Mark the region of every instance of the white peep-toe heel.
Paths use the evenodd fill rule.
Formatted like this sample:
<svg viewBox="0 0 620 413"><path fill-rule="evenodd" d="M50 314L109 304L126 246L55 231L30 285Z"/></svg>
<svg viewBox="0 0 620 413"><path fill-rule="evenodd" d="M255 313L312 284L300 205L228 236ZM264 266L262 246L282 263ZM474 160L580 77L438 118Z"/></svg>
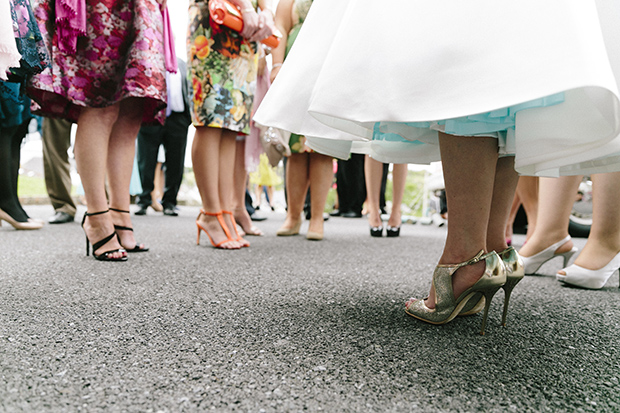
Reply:
<svg viewBox="0 0 620 413"><path fill-rule="evenodd" d="M563 283L588 289L601 289L616 270L620 269L620 253L618 253L607 265L600 269L596 270L590 270L574 264L568 267L563 269L566 275L556 274L556 279Z"/></svg>
<svg viewBox="0 0 620 413"><path fill-rule="evenodd" d="M535 274L538 269L546 262L554 258L559 257L563 257L563 267L567 266L570 259L578 250L575 246L569 251L562 253L556 254L557 249L559 248L567 242L571 240L570 236L567 237L536 254L530 257L520 256L523 261L525 275Z"/></svg>

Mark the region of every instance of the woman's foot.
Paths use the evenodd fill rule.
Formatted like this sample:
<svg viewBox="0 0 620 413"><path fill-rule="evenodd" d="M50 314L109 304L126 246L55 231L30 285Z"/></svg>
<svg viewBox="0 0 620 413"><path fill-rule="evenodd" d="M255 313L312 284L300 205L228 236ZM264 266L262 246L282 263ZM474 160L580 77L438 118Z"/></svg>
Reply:
<svg viewBox="0 0 620 413"><path fill-rule="evenodd" d="M245 234L245 235L241 235L242 237L246 235L254 236L262 236L263 232L253 224L250 216L245 208L237 208L233 210L235 220L241 228Z"/></svg>
<svg viewBox="0 0 620 413"><path fill-rule="evenodd" d="M310 218L309 225L307 233L307 238L310 240L322 240L324 232L324 221L322 216L316 218Z"/></svg>
<svg viewBox="0 0 620 413"><path fill-rule="evenodd" d="M402 222L402 218L401 211L396 211L392 210L387 225L390 227L395 228L400 227L400 226Z"/></svg>
<svg viewBox="0 0 620 413"><path fill-rule="evenodd" d="M297 216L297 219L293 218L290 214L287 214L284 224L278 229L277 234L279 236L290 236L299 234L300 229L302 221L301 216Z"/></svg>
<svg viewBox="0 0 620 413"><path fill-rule="evenodd" d="M88 239L93 244L108 237L115 232L113 224L109 214L103 214L99 215L89 215L82 225ZM107 254L106 257L109 260L117 260L127 257L127 253L124 248L120 243L118 237L114 236L109 241L93 251L93 255L99 256L107 251L114 251Z"/></svg>
<svg viewBox="0 0 620 413"><path fill-rule="evenodd" d="M374 228L381 227L383 223L381 219L381 216L379 211L369 211L367 215L368 219L369 227Z"/></svg>
<svg viewBox="0 0 620 413"><path fill-rule="evenodd" d="M201 212L196 222L199 228L203 228L208 235L213 245L221 249L241 249L241 244L228 236L222 227L216 215L206 215Z"/></svg>
<svg viewBox="0 0 620 413"><path fill-rule="evenodd" d="M531 257L541 252L552 245L556 242L560 241L563 237L556 239L541 239L532 237L526 244L522 246L518 252L521 257ZM572 239L570 239L556 249L555 254L560 254L568 252L572 250L574 246Z"/></svg>
<svg viewBox="0 0 620 413"><path fill-rule="evenodd" d="M137 244L133 231L129 230L118 230L117 233L121 243L122 247L128 250L141 250L146 249L145 244ZM114 225L127 228L133 228L132 226L131 217L129 213L119 212L118 210L110 209L110 212Z"/></svg>
<svg viewBox="0 0 620 413"><path fill-rule="evenodd" d="M228 211L223 211L224 220L229 231L233 239L242 247L249 247L250 243L241 236L237 231L237 225L234 219L232 212Z"/></svg>
<svg viewBox="0 0 620 413"><path fill-rule="evenodd" d="M532 237L527 244L523 246L519 252L523 261L525 274L528 275L536 274L540 267L548 261L559 257L563 259L563 267L567 266L570 259L577 251L569 235L566 235L566 237L549 244L547 239L540 240L539 238ZM556 238L551 234L552 239Z"/></svg>
<svg viewBox="0 0 620 413"><path fill-rule="evenodd" d="M459 268L452 277L452 286L454 298L458 298L461 294L476 283L482 276L485 270L486 265L484 261L482 261L477 263ZM436 299L434 286L432 286L429 295L425 300L425 305L430 309L435 308ZM440 263L440 265L444 263Z"/></svg>
<svg viewBox="0 0 620 413"><path fill-rule="evenodd" d="M605 244L589 239L583 249L579 254L573 264L585 269L592 270L598 270L606 266L617 255L620 250L620 246ZM561 275L566 275L563 269L557 272Z"/></svg>

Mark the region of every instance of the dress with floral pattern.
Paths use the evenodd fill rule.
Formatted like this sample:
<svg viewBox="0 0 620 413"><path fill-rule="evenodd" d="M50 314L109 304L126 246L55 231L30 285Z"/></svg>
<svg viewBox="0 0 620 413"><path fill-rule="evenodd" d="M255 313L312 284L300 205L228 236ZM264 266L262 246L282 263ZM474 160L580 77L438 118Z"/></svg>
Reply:
<svg viewBox="0 0 620 413"><path fill-rule="evenodd" d="M292 11L292 20L294 23L288 34L285 56L288 54L294 43L312 4L312 0L295 0ZM292 153L298 153L313 152L306 144L306 140L305 136L299 135L292 132L289 139L289 145Z"/></svg>
<svg viewBox="0 0 620 413"><path fill-rule="evenodd" d="M41 107L40 113L46 116L64 118L76 123L82 107L100 108L109 106L128 98L144 98L143 122L151 123L156 119L161 122L165 117L166 93L163 24L162 14L157 0L86 0L87 34L78 38L76 54L68 54L60 51L55 26L54 0L36 0L35 5L35 14L51 55L52 66L33 78L29 85L29 94Z"/></svg>
<svg viewBox="0 0 620 413"><path fill-rule="evenodd" d="M29 107L30 101L22 94L21 86L28 76L38 73L48 65L49 59L45 45L28 0L9 0L10 16L8 16L12 26L8 28L12 33L8 41L12 42L20 56L17 66L9 67L7 82L0 80L0 127L6 127L20 125L30 117Z"/></svg>
<svg viewBox="0 0 620 413"><path fill-rule="evenodd" d="M10 69L10 82L21 82L28 76L42 71L49 63L49 59L43 38L33 13L33 10L28 0L10 0L11 12L11 18L13 25L13 32L17 49L21 56L19 67L14 67Z"/></svg>
<svg viewBox="0 0 620 413"><path fill-rule="evenodd" d="M192 100L192 119L194 126L204 126L222 128L249 135L251 113L256 86L258 63L257 43L246 40L238 32L215 23L210 18L207 1L190 0L189 12L190 22L188 33L188 78Z"/></svg>

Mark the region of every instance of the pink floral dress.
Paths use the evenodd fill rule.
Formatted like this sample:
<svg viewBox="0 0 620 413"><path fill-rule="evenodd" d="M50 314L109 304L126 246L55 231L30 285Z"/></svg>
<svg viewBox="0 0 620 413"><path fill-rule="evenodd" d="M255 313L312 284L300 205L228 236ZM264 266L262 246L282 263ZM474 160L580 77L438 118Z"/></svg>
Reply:
<svg viewBox="0 0 620 413"><path fill-rule="evenodd" d="M86 0L87 26L86 35L78 38L77 50L74 55L61 52L58 46L58 39L54 29L55 0L35 0L35 14L50 52L52 65L30 81L28 93L41 107L40 114L47 116L64 118L76 123L82 107L100 108L109 106L131 97L144 98L144 122L152 123L156 119L163 119L162 114L157 114L166 106L165 62L162 13L156 0Z"/></svg>

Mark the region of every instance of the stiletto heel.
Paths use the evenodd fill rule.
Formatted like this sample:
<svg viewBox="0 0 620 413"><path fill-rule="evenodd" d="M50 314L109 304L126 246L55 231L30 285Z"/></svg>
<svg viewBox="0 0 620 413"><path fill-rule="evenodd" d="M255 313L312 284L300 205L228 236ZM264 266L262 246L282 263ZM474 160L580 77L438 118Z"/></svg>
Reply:
<svg viewBox="0 0 620 413"><path fill-rule="evenodd" d="M240 249L240 246L231 248L226 248L222 246L229 242L234 242L223 218L223 213L221 212L213 213L207 212L201 209L196 221L198 231L197 242L198 246L200 242L200 230L204 231L207 236L213 247L220 249ZM216 244L206 229L201 225L199 221L200 215L212 216L216 217L218 222L220 226L228 238Z"/></svg>
<svg viewBox="0 0 620 413"><path fill-rule="evenodd" d="M562 270L566 273L566 275L556 274L556 278L557 280L566 284L588 289L601 289L606 283L610 277L614 274L616 270L620 269L620 253L618 253L609 263L602 268L597 270L590 270L574 264Z"/></svg>
<svg viewBox="0 0 620 413"><path fill-rule="evenodd" d="M501 286L496 286L498 287L488 289L483 292L485 303L483 317L480 334L485 336L485 330L487 322L489 309L491 304L492 299L497 292Z"/></svg>
<svg viewBox="0 0 620 413"><path fill-rule="evenodd" d="M149 251L148 247L141 246L141 244L136 241L134 248L130 249L125 248L126 251L130 253L145 252ZM133 232L133 228L118 225L114 225L115 231L129 231ZM109 207L110 210L122 213L130 214L130 211L117 209L115 208Z"/></svg>
<svg viewBox="0 0 620 413"><path fill-rule="evenodd" d="M116 249L107 251L100 254L99 255L95 254L95 251L104 245L115 237L119 238L115 231L101 240L96 242L92 244L93 256L94 258L101 261L127 261L128 257L127 257L125 249L121 248ZM83 229L87 217L92 216L104 214L110 212L107 210L103 211L91 213L85 212L83 218L81 225ZM90 254L90 242L87 235L85 230L84 230L86 237L86 255L89 256ZM118 258L110 258L109 255L117 252L126 254L124 255ZM120 245L120 238L119 240L118 240Z"/></svg>
<svg viewBox="0 0 620 413"><path fill-rule="evenodd" d="M523 279L525 274L523 261L519 255L513 247L509 247L499 253L506 270L506 282L503 287L505 294L504 305L501 324L506 327L507 312L511 293L515 286Z"/></svg>
<svg viewBox="0 0 620 413"><path fill-rule="evenodd" d="M24 222L19 222L14 219L7 213L0 208L0 227L3 220L13 226L17 230L34 230L39 229L43 227L43 223L29 219L28 221Z"/></svg>
<svg viewBox="0 0 620 413"><path fill-rule="evenodd" d="M554 258L559 257L563 257L563 267L567 266L570 259L578 250L575 246L569 251L562 253L556 254L557 249L559 248L567 242L571 240L570 236L567 237L536 254L530 257L521 256L524 266L524 273L527 275L535 274L538 269L546 262Z"/></svg>
<svg viewBox="0 0 620 413"><path fill-rule="evenodd" d="M495 251L484 255L484 251L480 251L476 256L469 260L458 264L438 265L433 273L433 284L435 291L435 308L431 309L427 307L424 300L410 300L406 305L406 313L416 318L429 323L438 325L448 323L456 317L471 300L478 300L478 294L484 295L486 308L481 331L484 335L490 302L493 296L506 281L506 273L503 264ZM480 279L471 287L466 290L458 297L454 297L452 286L452 277L460 267L475 264L484 260L486 264L485 270Z"/></svg>
<svg viewBox="0 0 620 413"><path fill-rule="evenodd" d="M514 288L524 277L523 263L521 258L513 247L510 247L498 253L498 254L502 261L506 274L506 283L501 287L504 289L505 295L504 305L501 325L506 326L507 312L511 293ZM485 306L485 297L479 293L465 306L459 316L464 316L476 314L483 310Z"/></svg>
<svg viewBox="0 0 620 413"><path fill-rule="evenodd" d="M226 211L224 209L221 213L230 215L230 220L231 218L233 230L236 236L237 236L236 241L240 243L242 248L243 247L249 247L250 243L246 240L242 238L239 234L237 230L237 224L233 214L231 211Z"/></svg>

